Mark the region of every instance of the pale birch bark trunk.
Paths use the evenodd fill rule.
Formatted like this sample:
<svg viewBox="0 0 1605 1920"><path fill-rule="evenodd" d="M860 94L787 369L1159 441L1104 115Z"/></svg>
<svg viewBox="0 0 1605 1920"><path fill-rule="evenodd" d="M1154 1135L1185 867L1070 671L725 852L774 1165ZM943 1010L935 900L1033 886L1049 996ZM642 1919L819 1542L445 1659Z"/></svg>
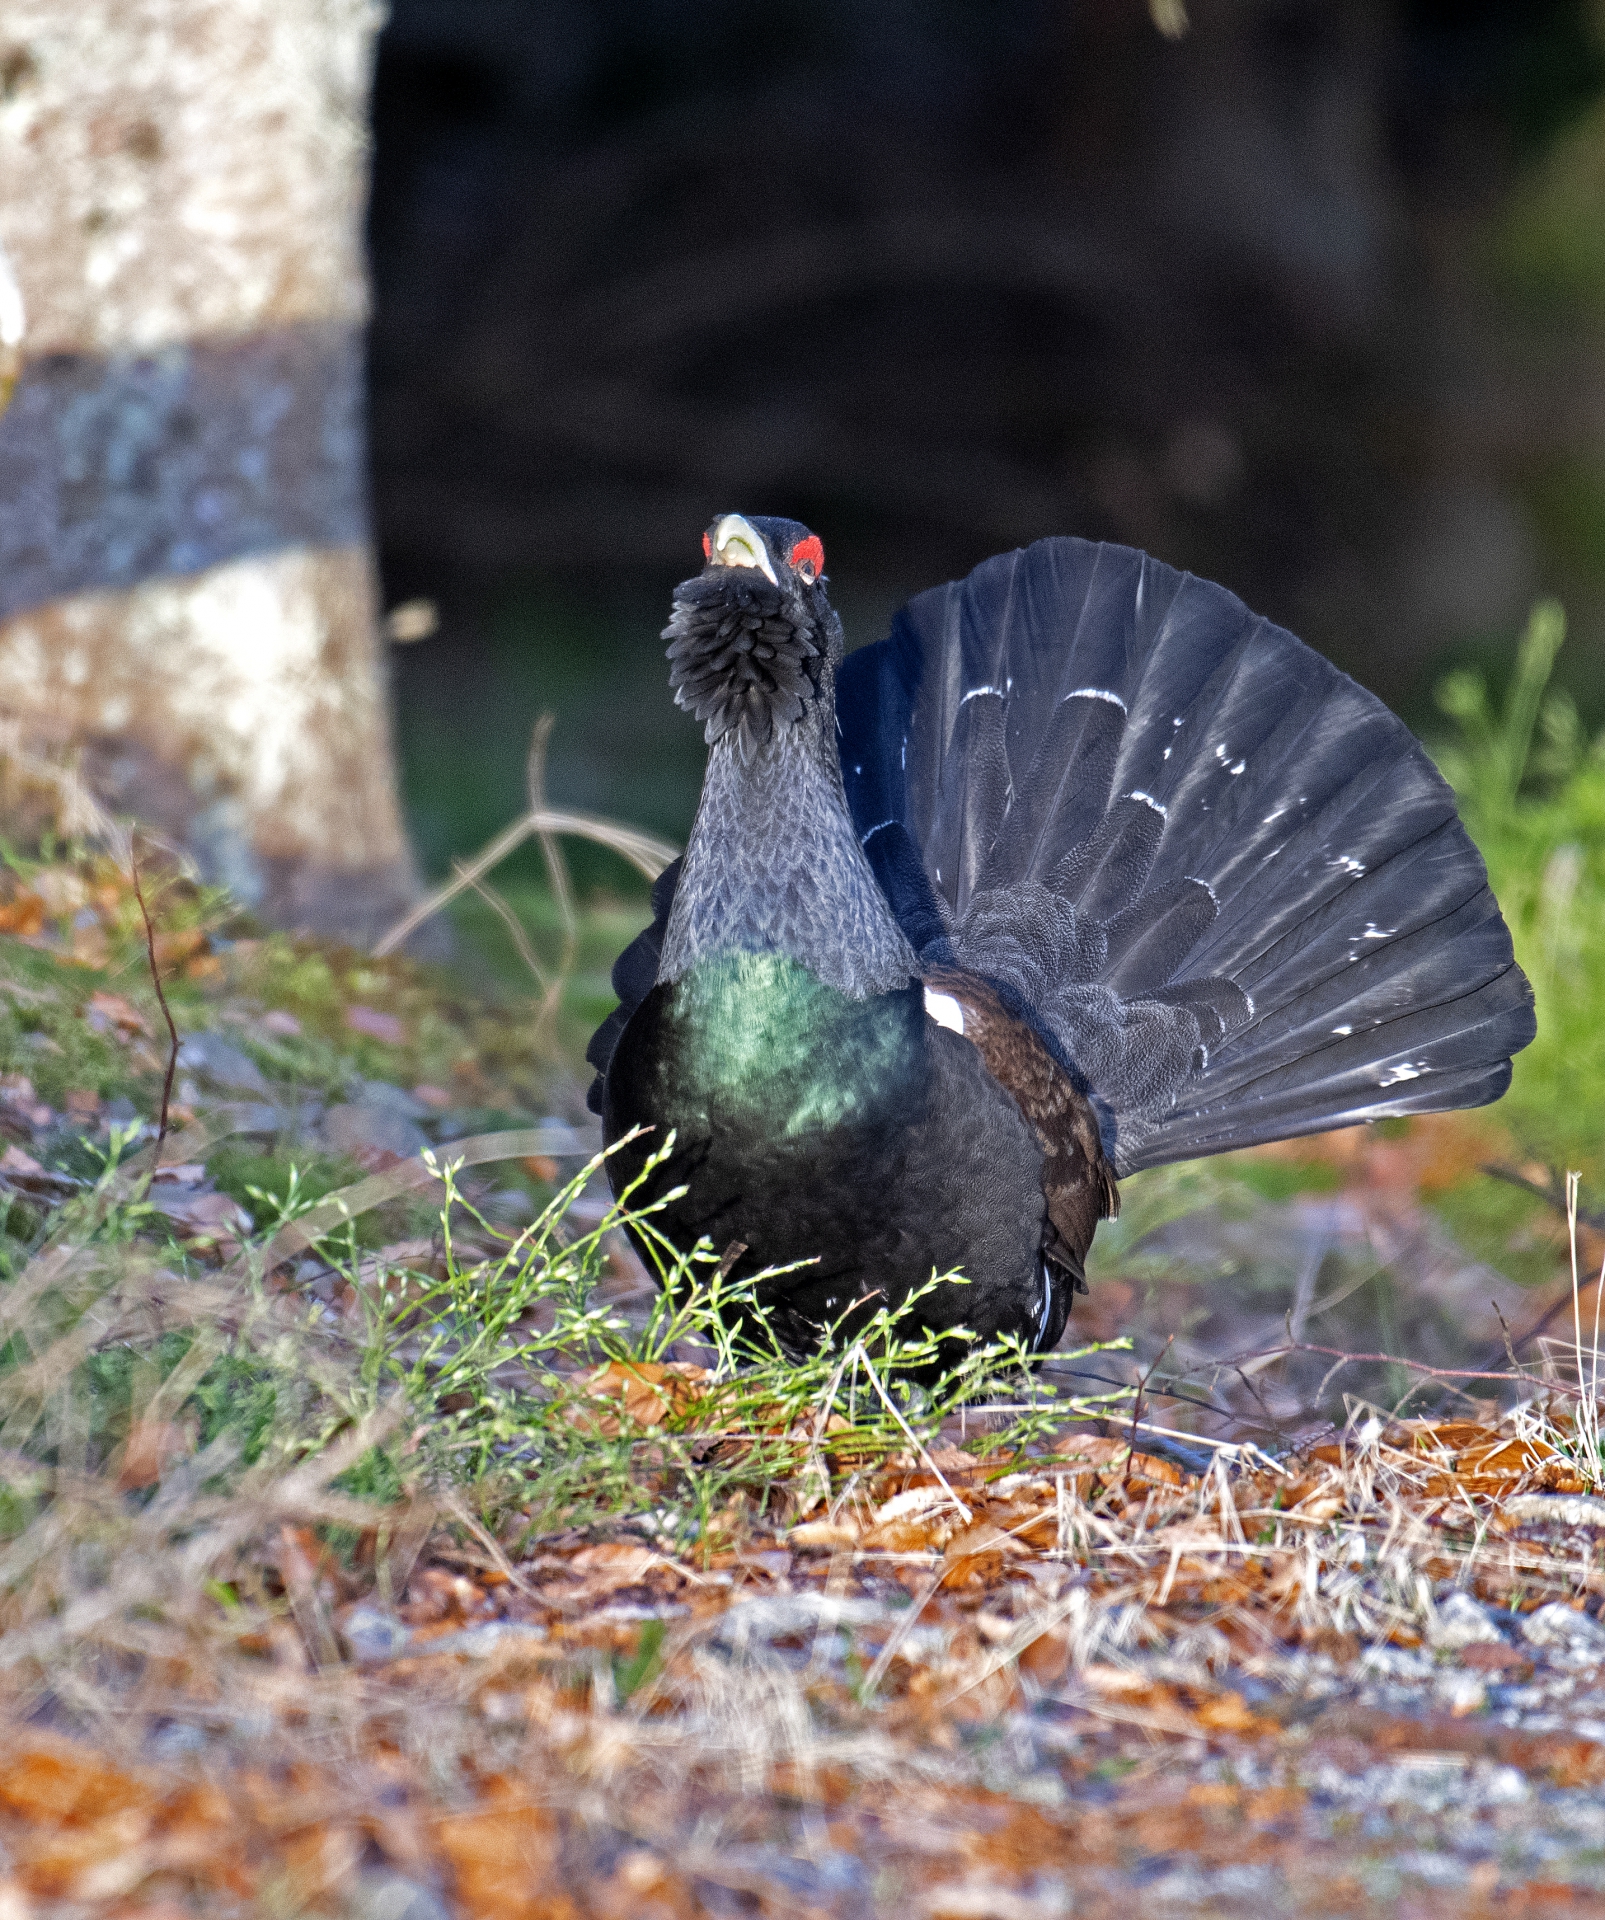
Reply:
<svg viewBox="0 0 1605 1920"><path fill-rule="evenodd" d="M42 742L74 745L106 800L188 845L204 868L272 920L368 937L405 904L415 882L397 799L366 505L362 393L367 94L378 7L370 0L0 0L0 233L27 310L19 381L0 425L0 709Z"/></svg>

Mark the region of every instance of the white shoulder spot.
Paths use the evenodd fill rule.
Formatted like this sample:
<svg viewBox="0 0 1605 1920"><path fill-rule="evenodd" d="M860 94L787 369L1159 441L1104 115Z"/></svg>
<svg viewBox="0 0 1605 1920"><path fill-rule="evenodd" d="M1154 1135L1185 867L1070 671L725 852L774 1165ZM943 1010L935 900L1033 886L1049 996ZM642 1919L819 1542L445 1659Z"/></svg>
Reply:
<svg viewBox="0 0 1605 1920"><path fill-rule="evenodd" d="M927 1016L937 1024L962 1036L965 1031L963 1010L958 1000L951 995L932 989L928 984L924 989L924 1006Z"/></svg>

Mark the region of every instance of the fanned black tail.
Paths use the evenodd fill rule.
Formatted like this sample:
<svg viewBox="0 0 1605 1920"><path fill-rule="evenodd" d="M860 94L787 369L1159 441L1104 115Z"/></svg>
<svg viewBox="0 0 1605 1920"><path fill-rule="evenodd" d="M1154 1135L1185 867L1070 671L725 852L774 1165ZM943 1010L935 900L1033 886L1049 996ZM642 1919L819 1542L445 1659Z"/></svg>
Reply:
<svg viewBox="0 0 1605 1920"><path fill-rule="evenodd" d="M889 639L849 656L837 678L843 776L859 834L900 921L921 955L989 975L1031 1017L1095 1097L1119 1172L1378 1117L1487 1103L1509 1085L1510 1059L1535 1033L1531 993L1450 791L1412 735L1379 701L1287 632L1252 614L1231 593L1120 547L1055 538L986 562L963 581L922 594L898 615Z"/></svg>

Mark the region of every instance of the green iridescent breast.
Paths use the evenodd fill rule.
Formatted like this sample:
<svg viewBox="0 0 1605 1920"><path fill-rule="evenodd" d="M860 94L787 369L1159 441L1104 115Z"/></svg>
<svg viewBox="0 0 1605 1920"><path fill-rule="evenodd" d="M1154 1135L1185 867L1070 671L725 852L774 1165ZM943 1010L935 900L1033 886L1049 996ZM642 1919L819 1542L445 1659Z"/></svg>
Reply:
<svg viewBox="0 0 1605 1920"><path fill-rule="evenodd" d="M924 1081L924 1011L918 987L863 999L851 999L784 955L769 953L729 953L699 963L672 985L663 1010L662 1044L657 1052L655 1093L665 1119L696 1131L714 1124L758 1127L770 1140L871 1123L905 1114Z"/></svg>

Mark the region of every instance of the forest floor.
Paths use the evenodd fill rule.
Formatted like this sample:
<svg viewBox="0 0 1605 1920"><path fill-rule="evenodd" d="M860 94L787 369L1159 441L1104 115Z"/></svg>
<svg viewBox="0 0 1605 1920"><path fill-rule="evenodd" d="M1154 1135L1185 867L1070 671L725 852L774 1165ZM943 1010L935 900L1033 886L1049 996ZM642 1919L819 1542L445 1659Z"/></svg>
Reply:
<svg viewBox="0 0 1605 1920"><path fill-rule="evenodd" d="M153 1135L170 1048L135 897L109 861L62 855L7 867L0 908L0 1920L305 1914L368 1920L901 1914L975 1920L1154 1914L1605 1914L1605 1510L1588 1357L1601 1238L1583 1219L1578 1327L1554 1180L1482 1121L1415 1122L1134 1182L1052 1377L994 1371L967 1398L911 1399L861 1353L809 1375L733 1375L706 1321L668 1318L610 1214L573 1060L628 914L588 926L569 1003L475 1002L443 973L240 929L219 902L170 874L152 878L156 952L182 1041L159 1165Z"/></svg>

